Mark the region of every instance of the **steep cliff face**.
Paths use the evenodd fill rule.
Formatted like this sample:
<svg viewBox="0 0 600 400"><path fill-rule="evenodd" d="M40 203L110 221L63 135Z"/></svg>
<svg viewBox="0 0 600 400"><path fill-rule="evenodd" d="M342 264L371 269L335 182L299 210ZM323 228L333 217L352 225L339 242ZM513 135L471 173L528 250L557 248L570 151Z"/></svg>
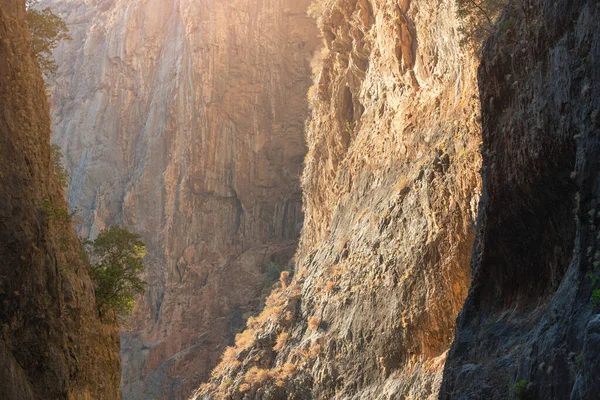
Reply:
<svg viewBox="0 0 600 400"><path fill-rule="evenodd" d="M299 177L306 148L302 132L308 112L306 92L310 84L310 56L317 42L316 26L304 13L309 1L285 0L267 1L115 0L51 0L52 7L66 19L74 40L61 46L54 54L60 66L53 91L55 138L65 152L72 178L68 195L71 207L77 207L83 220L81 235L92 235L110 224L122 224L142 234L149 250L148 292L138 305L128 331L122 333L123 393L125 398L182 398L206 379L232 335L243 327L244 319L258 307L265 284L265 266L271 261L284 266L295 250L302 221Z"/></svg>
<svg viewBox="0 0 600 400"><path fill-rule="evenodd" d="M209 384L197 391L196 398L298 398L395 398L403 395L409 398L436 398L445 357L451 341L456 317L467 294L470 279L469 264L479 192L479 149L478 102L475 78L476 61L459 49L455 1L367 1L332 0L315 2L310 9L318 20L325 47L315 62L315 85L309 93L313 114L306 134L309 148L303 179L305 222L293 280L283 275L281 285L268 299L264 313L248 321L248 330L236 338L236 346L226 351Z"/></svg>
<svg viewBox="0 0 600 400"><path fill-rule="evenodd" d="M61 188L54 172L50 148L50 123L49 110L40 69L30 55L24 1L2 0L0 4L0 182L0 346L0 399L120 399L119 335L117 325L100 321L97 314L92 285L86 271L86 265L80 258L81 245L65 216L66 206Z"/></svg>
<svg viewBox="0 0 600 400"><path fill-rule="evenodd" d="M600 343L599 292L600 260L598 228L600 193L599 157L600 117L600 10L597 3L589 1L560 2L541 0L528 0L506 10L497 31L486 44L479 74L483 124L483 194L473 257L473 286L458 322L456 338L445 371L442 398L596 399L600 390Z"/></svg>

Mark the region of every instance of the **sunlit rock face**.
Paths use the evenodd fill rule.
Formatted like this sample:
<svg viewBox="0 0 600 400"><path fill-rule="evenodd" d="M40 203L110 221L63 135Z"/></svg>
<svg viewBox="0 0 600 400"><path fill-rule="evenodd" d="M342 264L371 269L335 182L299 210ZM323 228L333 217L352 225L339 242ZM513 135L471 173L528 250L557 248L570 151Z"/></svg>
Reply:
<svg viewBox="0 0 600 400"><path fill-rule="evenodd" d="M307 0L244 1L180 0L47 0L48 4L67 21L73 40L61 45L54 54L60 67L52 86L54 140L63 147L71 177L67 199L81 217L80 235L93 236L110 224L122 224L142 234L148 248L148 291L139 302L128 330L122 333L123 393L125 399L183 398L206 378L233 334L241 328L247 313L258 307L265 280L265 265L271 260L284 265L294 252L303 220L299 179L306 150L303 132L308 112L306 93L311 81L309 60L318 39L314 21L306 16Z"/></svg>
<svg viewBox="0 0 600 400"><path fill-rule="evenodd" d="M348 399L437 398L446 354L452 340L455 320L466 296L470 280L469 264L479 197L480 135L476 75L477 60L460 48L455 0L429 1L337 0L315 2L312 10L318 21L325 48L315 61L315 85L309 93L313 114L307 131L308 155L303 177L305 220L294 281L273 294L263 315L250 323L249 331L227 355L207 387L200 388L195 398L273 399L288 398Z"/></svg>

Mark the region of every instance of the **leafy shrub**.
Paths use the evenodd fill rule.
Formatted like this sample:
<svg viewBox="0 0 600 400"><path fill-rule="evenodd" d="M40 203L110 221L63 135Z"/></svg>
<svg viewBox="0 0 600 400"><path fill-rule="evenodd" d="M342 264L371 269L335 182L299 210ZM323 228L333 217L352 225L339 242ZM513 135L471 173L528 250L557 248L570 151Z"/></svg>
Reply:
<svg viewBox="0 0 600 400"><path fill-rule="evenodd" d="M515 383L513 387L514 395L515 399L522 400L528 399L529 395L529 387L530 385L528 381L523 379Z"/></svg>
<svg viewBox="0 0 600 400"><path fill-rule="evenodd" d="M33 58L37 60L43 72L47 76L55 76L57 69L57 64L52 58L52 52L58 45L59 41L72 39L68 34L68 29L66 23L58 16L52 12L50 8L38 9L37 6L40 0L27 0L26 3L28 26L31 33L31 54Z"/></svg>
<svg viewBox="0 0 600 400"><path fill-rule="evenodd" d="M41 209L43 213L48 220L53 221L64 223L70 223L75 212L71 213L65 208L55 207L50 200L44 200L41 205Z"/></svg>
<svg viewBox="0 0 600 400"><path fill-rule="evenodd" d="M62 187L67 188L69 176L64 167L62 161L64 157L60 146L56 144L51 144L51 150L54 167L54 171L57 178Z"/></svg>
<svg viewBox="0 0 600 400"><path fill-rule="evenodd" d="M94 241L86 241L85 245L91 262L90 275L94 281L96 298L99 309L102 313L106 309L114 310L120 319L129 315L134 306L135 295L144 293L146 284L141 277L144 271L143 259L147 252L144 244L141 240L141 236L130 232L124 228L115 226L102 231Z"/></svg>
<svg viewBox="0 0 600 400"><path fill-rule="evenodd" d="M503 9L507 4L509 0L456 0L458 16L463 22L459 31L462 35L461 44L462 45L475 51L479 49L484 40L490 35Z"/></svg>
<svg viewBox="0 0 600 400"><path fill-rule="evenodd" d="M600 306L600 289L594 289L592 292L591 299L592 311L595 311L598 306Z"/></svg>
<svg viewBox="0 0 600 400"><path fill-rule="evenodd" d="M277 264L273 262L269 262L269 263L266 268L267 282L270 284L272 284L278 280L282 271L283 268Z"/></svg>
<svg viewBox="0 0 600 400"><path fill-rule="evenodd" d="M600 307L600 288L595 288L592 292L590 299L592 311L594 312L599 305ZM596 286L596 285L600 280L600 276L594 275L593 273L589 273L588 276L591 282L592 286Z"/></svg>

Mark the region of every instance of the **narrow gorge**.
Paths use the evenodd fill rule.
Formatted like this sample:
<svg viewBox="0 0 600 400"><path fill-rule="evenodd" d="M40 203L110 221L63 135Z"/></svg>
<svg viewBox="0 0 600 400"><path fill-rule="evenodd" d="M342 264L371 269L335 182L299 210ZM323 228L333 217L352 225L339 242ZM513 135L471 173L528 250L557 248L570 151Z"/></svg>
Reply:
<svg viewBox="0 0 600 400"><path fill-rule="evenodd" d="M310 84L310 58L318 42L314 21L305 14L309 1L286 0L270 1L103 1L53 0L44 2L65 19L74 40L63 42L54 53L59 66L56 77L51 80L55 142L61 146L71 178L67 201L82 219L77 231L84 237L93 237L106 226L122 225L142 235L150 254L146 257L148 288L121 337L123 398L128 399L185 398L206 379L232 337L244 327L245 319L257 311L269 289L267 266L271 263L284 267L294 253L303 220L299 179L306 148L303 135L308 109L306 93Z"/></svg>
<svg viewBox="0 0 600 400"><path fill-rule="evenodd" d="M50 124L49 109L41 70L30 54L31 40L27 27L24 1L0 0L0 163L0 271L0 398L8 400L58 399L94 399L111 400L120 398L119 330L114 317L99 318L86 261L80 257L81 246L73 229L63 215L68 215L61 185L54 172L50 143Z"/></svg>
<svg viewBox="0 0 600 400"><path fill-rule="evenodd" d="M62 40L53 52L57 74L46 74L46 99L41 71L31 56L24 1L0 0L0 258L0 383L0 398L14 399L235 400L324 399L596 399L600 389L600 168L600 5L589 0L43 0L26 4L49 8L65 22L72 40ZM141 235L147 249L144 294L137 297L131 317L120 321L97 306L98 289L81 248L110 226L122 226ZM61 148L69 181L65 192L53 171L51 142Z"/></svg>

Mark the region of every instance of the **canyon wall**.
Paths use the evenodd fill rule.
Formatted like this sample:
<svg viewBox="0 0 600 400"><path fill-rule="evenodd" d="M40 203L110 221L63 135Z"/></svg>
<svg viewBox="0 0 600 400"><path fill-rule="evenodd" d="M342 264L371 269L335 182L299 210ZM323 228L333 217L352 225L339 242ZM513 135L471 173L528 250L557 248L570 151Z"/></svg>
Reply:
<svg viewBox="0 0 600 400"><path fill-rule="evenodd" d="M236 345L227 349L210 382L199 389L193 398L273 399L288 398L352 399L437 398L446 354L453 337L455 320L466 296L471 278L469 266L480 187L479 108L476 80L477 59L461 49L455 1L325 0L312 3L310 11L316 17L325 46L313 61L315 85L309 91L312 113L307 133L308 151L303 178L305 221L293 279L283 274L279 287L268 297L264 312L248 321L248 329L236 337Z"/></svg>
<svg viewBox="0 0 600 400"><path fill-rule="evenodd" d="M92 284L86 271L88 265L81 258L81 245L69 221L63 190L55 173L50 146L50 116L41 70L30 54L30 35L26 26L25 1L1 0L0 5L0 304L0 398L13 400L30 399L120 399L119 331L116 323L98 319Z"/></svg>
<svg viewBox="0 0 600 400"><path fill-rule="evenodd" d="M507 8L495 32L485 45L479 76L483 124L483 193L472 262L474 280L468 299L458 321L456 337L446 365L441 398L480 399L596 399L600 390L600 253L598 228L600 219L600 177L598 164L600 144L600 11L598 3L584 0L568 1L527 0Z"/></svg>
<svg viewBox="0 0 600 400"><path fill-rule="evenodd" d="M54 141L62 147L71 177L67 198L82 220L78 233L93 237L102 229L116 223L141 234L149 250L146 295L139 300L128 329L122 333L123 395L125 399L151 399L184 398L206 378L226 346L244 325L245 318L261 305L261 292L268 290L266 266L271 262L284 266L294 253L303 220L299 180L306 149L303 133L308 110L306 95L310 82L310 59L318 40L314 21L305 15L309 0L231 1L163 0L50 0L43 2L64 18L74 40L61 44L54 54L60 68L52 84Z"/></svg>

